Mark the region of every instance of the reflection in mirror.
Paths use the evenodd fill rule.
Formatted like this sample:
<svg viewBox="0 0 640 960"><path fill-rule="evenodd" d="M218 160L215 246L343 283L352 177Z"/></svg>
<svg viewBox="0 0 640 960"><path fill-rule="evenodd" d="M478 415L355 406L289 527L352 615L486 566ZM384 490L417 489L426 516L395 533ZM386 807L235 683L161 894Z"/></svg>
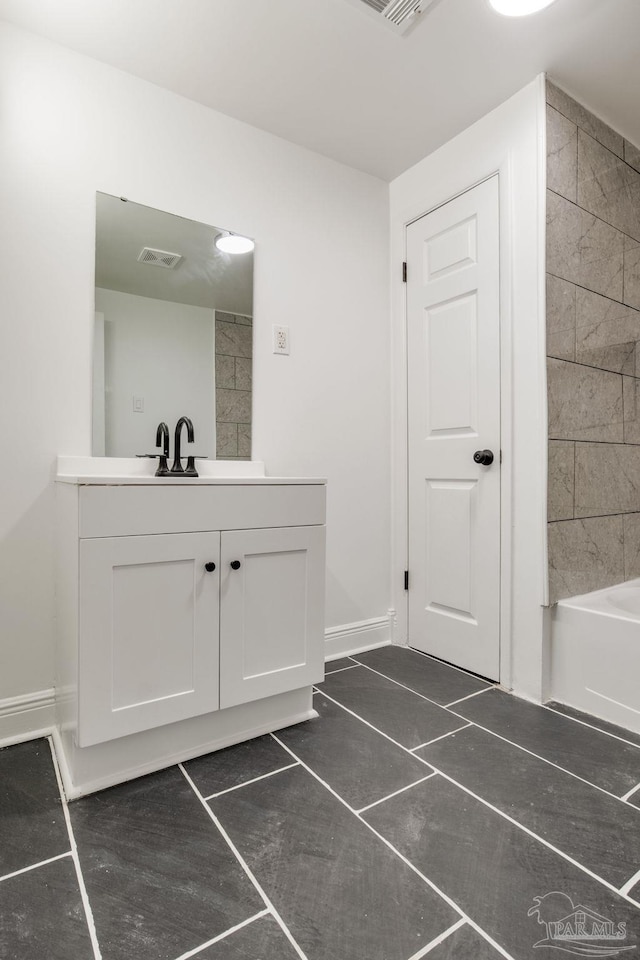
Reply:
<svg viewBox="0 0 640 960"><path fill-rule="evenodd" d="M228 230L206 225L98 192L96 223L95 324L94 330L92 440L93 456L129 457L155 451L156 426L164 420L172 431L180 415L190 416L195 426L195 454L223 459L251 459L253 253L231 254L218 250L214 241Z"/></svg>

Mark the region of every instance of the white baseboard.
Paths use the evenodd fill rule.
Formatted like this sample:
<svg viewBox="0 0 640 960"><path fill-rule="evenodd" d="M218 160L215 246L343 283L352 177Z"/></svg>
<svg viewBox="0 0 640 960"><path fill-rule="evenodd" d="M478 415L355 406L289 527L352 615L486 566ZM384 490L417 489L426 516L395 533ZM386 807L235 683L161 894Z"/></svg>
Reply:
<svg viewBox="0 0 640 960"><path fill-rule="evenodd" d="M0 746L5 746L38 736L50 734L55 721L55 690L51 688L40 691L0 700Z"/></svg>
<svg viewBox="0 0 640 960"><path fill-rule="evenodd" d="M325 629L325 660L331 660L391 644L391 631L393 611L386 616L329 628Z"/></svg>
<svg viewBox="0 0 640 960"><path fill-rule="evenodd" d="M29 739L50 734L55 724L55 690L52 688L1 700L0 701L0 746L6 746ZM392 626L395 614L390 610L388 615L325 629L325 660L330 660L389 645L392 640Z"/></svg>

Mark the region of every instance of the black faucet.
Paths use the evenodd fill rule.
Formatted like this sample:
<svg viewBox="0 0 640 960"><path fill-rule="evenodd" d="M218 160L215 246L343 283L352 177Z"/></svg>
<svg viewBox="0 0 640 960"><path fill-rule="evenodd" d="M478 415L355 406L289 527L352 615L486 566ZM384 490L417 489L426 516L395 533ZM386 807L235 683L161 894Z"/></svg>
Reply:
<svg viewBox="0 0 640 960"><path fill-rule="evenodd" d="M169 472L167 460L169 456L169 444L170 440L169 433L169 428L165 422L161 422L157 427L156 440L156 448L162 446L162 452L159 456L159 463L156 471L155 476L168 476Z"/></svg>
<svg viewBox="0 0 640 960"><path fill-rule="evenodd" d="M178 421L176 425L174 437L174 461L171 470L171 474L183 474L187 476L198 476L195 466L195 459L193 455L188 456L186 471L182 466L181 461L181 435L182 427L186 424L188 442L194 443L194 431L193 424L190 418L183 416Z"/></svg>

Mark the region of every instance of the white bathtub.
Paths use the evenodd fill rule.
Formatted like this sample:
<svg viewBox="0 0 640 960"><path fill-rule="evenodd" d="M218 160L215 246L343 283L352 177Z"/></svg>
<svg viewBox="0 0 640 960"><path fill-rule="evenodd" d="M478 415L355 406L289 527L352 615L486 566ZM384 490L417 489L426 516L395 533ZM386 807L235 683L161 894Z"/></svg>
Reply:
<svg viewBox="0 0 640 960"><path fill-rule="evenodd" d="M640 578L631 581L585 595L561 601L552 610L550 680L551 698L640 733Z"/></svg>

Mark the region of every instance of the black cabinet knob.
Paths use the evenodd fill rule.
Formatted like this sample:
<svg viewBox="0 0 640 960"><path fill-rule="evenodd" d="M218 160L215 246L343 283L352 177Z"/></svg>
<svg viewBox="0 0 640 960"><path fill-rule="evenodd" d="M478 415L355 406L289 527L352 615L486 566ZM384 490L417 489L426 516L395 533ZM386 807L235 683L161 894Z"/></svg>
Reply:
<svg viewBox="0 0 640 960"><path fill-rule="evenodd" d="M237 560L230 562L230 567L234 570L238 570L241 566L241 562Z"/></svg>
<svg viewBox="0 0 640 960"><path fill-rule="evenodd" d="M205 569L207 572L211 572L215 571L216 567L216 566L215 562L208 562L206 563L205 564Z"/></svg>
<svg viewBox="0 0 640 960"><path fill-rule="evenodd" d="M494 455L491 450L486 449L474 452L473 458L475 463L488 466L492 463L494 459Z"/></svg>

